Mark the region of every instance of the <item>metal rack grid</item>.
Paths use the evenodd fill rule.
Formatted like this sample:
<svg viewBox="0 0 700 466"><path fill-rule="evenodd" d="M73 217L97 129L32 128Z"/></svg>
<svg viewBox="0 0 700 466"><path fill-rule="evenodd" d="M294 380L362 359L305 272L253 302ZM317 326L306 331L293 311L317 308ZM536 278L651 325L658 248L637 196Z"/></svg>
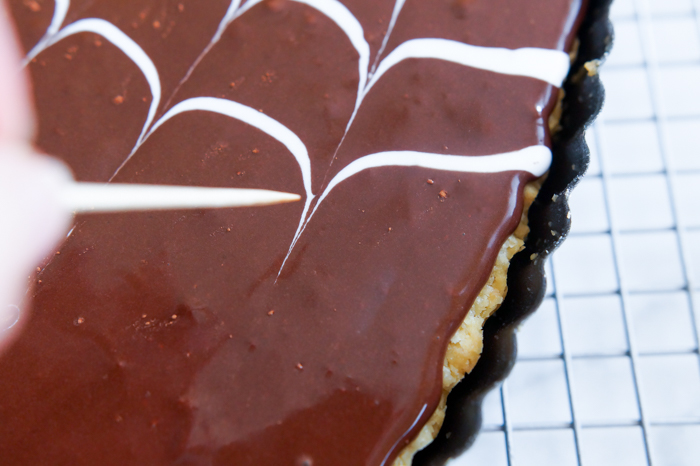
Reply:
<svg viewBox="0 0 700 466"><path fill-rule="evenodd" d="M573 227L568 239L548 264L548 292L543 306L519 329L519 359L510 377L484 400L484 426L473 447L449 466L610 465L690 466L700 464L700 360L698 351L700 330L700 0L615 0L611 14L616 33L615 48L601 72L607 95L606 107L587 135L592 154L589 172L570 197Z"/></svg>

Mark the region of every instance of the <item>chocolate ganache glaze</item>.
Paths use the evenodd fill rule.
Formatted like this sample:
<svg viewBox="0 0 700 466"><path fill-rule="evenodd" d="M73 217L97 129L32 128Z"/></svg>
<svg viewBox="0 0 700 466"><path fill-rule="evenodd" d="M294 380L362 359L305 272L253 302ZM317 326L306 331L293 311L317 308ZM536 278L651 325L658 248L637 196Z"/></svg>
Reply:
<svg viewBox="0 0 700 466"><path fill-rule="evenodd" d="M489 276L498 250L520 221L523 185L546 172L550 158L547 121L568 68L567 54L582 7L582 0L352 0L242 1L89 0L13 1L9 3L28 57L40 122L37 146L66 160L79 180L272 189L303 194L303 202L262 208L132 213L79 216L69 237L35 278L31 312L23 312L24 332L0 360L0 455L3 464L223 464L388 465L435 411L442 389L442 363L449 340Z"/></svg>

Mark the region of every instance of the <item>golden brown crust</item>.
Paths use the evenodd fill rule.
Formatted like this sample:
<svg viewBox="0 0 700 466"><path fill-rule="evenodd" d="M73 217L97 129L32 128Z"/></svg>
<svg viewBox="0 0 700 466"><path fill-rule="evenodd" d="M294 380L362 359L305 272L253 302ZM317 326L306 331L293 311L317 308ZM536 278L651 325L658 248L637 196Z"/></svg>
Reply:
<svg viewBox="0 0 700 466"><path fill-rule="evenodd" d="M507 273L511 258L523 248L524 241L529 231L527 216L529 209L537 194L541 185L541 179L526 185L524 191L524 207L520 222L516 229L504 243L500 250L489 278L474 302L461 325L449 342L443 366L443 391L438 407L431 417L411 443L404 448L392 465L397 466L409 466L415 453L424 448L434 440L444 420L447 396L458 382L473 369L481 354L483 346L483 327L485 320L499 308L507 292Z"/></svg>

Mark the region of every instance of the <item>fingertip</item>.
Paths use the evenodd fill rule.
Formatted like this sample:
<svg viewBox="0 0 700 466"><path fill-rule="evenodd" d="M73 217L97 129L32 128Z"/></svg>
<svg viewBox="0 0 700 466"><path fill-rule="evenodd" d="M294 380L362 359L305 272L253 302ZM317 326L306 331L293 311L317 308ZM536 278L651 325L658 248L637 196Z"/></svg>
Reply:
<svg viewBox="0 0 700 466"><path fill-rule="evenodd" d="M2 81L0 88L0 133L0 141L28 141L33 138L35 123L30 88L30 83L26 71L22 67L20 47L12 20L4 0L0 0L0 74Z"/></svg>

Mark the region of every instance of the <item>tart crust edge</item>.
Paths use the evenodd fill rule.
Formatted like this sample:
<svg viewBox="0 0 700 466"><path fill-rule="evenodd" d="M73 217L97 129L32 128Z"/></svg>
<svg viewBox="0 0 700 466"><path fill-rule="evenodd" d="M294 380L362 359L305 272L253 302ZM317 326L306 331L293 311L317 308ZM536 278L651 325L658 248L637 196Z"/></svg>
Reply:
<svg viewBox="0 0 700 466"><path fill-rule="evenodd" d="M442 394L437 408L415 438L404 448L393 462L393 466L410 466L414 455L432 442L437 436L445 417L447 397L454 387L466 374L470 373L478 361L483 350L483 327L486 320L500 307L507 293L507 276L511 258L524 248L524 241L529 232L528 219L528 211L538 193L544 177L525 185L523 192L523 210L519 225L503 244L500 249L489 278L472 305L460 326L450 340L443 364Z"/></svg>

